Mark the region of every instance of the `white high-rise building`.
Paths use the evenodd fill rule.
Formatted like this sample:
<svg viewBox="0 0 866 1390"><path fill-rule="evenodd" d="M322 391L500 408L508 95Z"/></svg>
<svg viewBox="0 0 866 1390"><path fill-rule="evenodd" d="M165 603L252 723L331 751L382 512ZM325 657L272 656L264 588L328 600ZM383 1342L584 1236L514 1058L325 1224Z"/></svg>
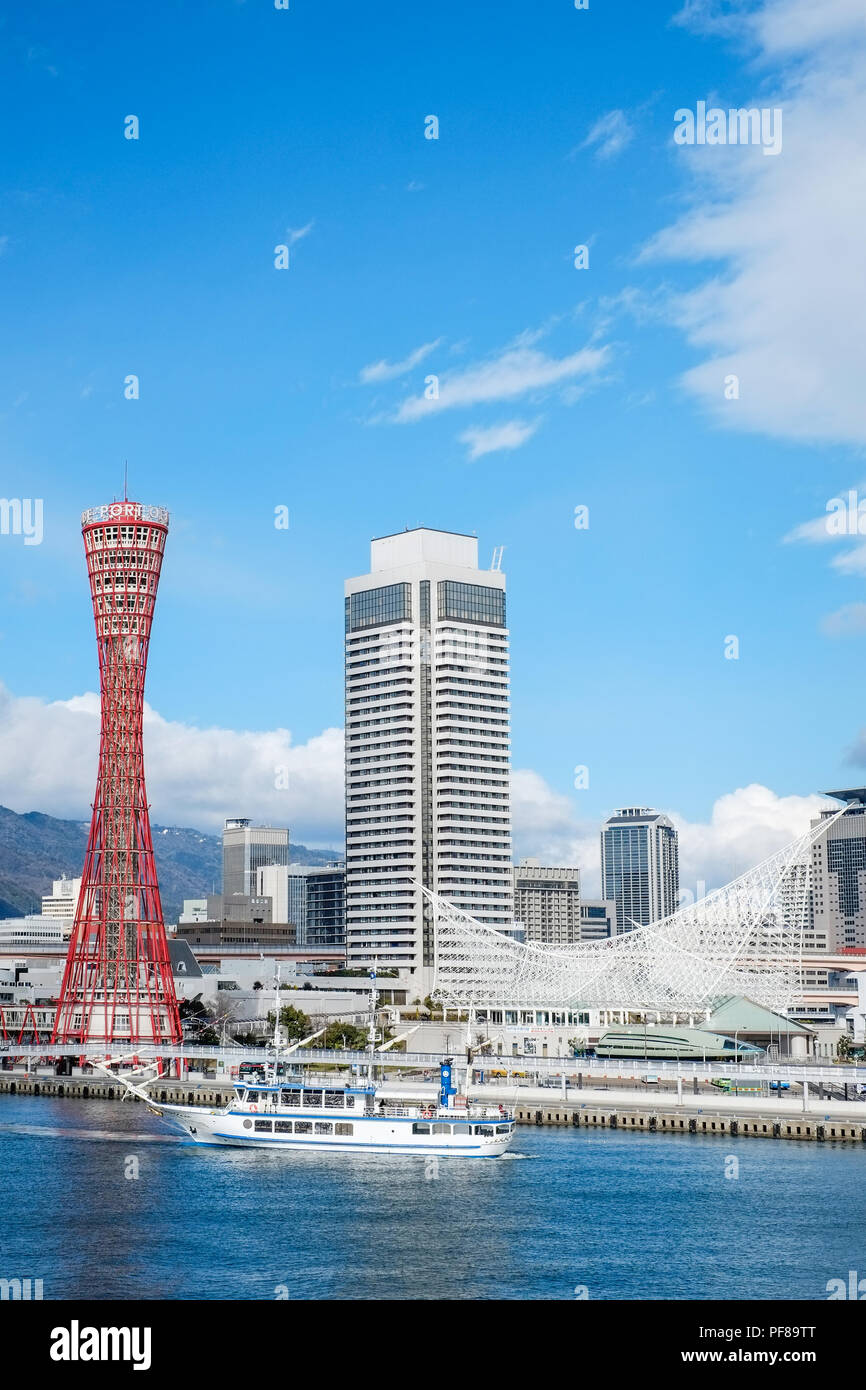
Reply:
<svg viewBox="0 0 866 1390"><path fill-rule="evenodd" d="M82 881L80 877L68 878L65 874L58 880L53 880L52 894L41 896L41 914L43 918L68 920L70 927L74 916Z"/></svg>
<svg viewBox="0 0 866 1390"><path fill-rule="evenodd" d="M289 866L276 864L269 864L258 867L256 893L258 897L271 899L272 906L271 919L277 923L287 923L292 920L289 916Z"/></svg>
<svg viewBox="0 0 866 1390"><path fill-rule="evenodd" d="M370 573L346 582L346 936L349 965L377 964L411 971L422 994L430 986L434 950L432 917L416 882L420 881L486 923L506 928L512 925L508 636L505 609L505 577L497 567L480 571L476 537L420 528L372 541Z"/></svg>
<svg viewBox="0 0 866 1390"><path fill-rule="evenodd" d="M679 898L678 834L670 818L645 806L619 809L605 822L601 834L602 895L604 899L615 901L618 931L622 933L664 918L677 909Z"/></svg>

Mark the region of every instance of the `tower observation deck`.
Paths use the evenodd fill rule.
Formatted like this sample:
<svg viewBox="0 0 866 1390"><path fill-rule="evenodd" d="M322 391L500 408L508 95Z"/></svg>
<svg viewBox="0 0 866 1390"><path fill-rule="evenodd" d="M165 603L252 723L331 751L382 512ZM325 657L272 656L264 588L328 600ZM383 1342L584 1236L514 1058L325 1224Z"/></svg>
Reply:
<svg viewBox="0 0 866 1390"><path fill-rule="evenodd" d="M166 509L123 500L83 512L82 529L95 619L100 678L101 724L97 781L84 867L52 1040L62 1043L177 1043L181 1034L154 859L145 784L142 732L144 688L151 627L169 519Z"/></svg>

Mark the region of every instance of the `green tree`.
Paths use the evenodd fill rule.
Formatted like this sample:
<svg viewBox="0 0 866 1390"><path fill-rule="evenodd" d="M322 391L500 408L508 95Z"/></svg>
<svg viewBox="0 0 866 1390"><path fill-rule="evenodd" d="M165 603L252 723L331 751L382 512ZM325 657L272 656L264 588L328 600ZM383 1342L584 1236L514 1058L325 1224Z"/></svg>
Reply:
<svg viewBox="0 0 866 1390"><path fill-rule="evenodd" d="M367 1039L366 1030L350 1023L337 1021L328 1026L318 1043L322 1049L331 1050L363 1051L367 1045Z"/></svg>
<svg viewBox="0 0 866 1390"><path fill-rule="evenodd" d="M295 1042L304 1038L312 1031L310 1018L300 1010L289 1004L280 1009L280 1024L284 1034L289 1042ZM274 1011L268 1013L268 1023L272 1029L274 1022Z"/></svg>

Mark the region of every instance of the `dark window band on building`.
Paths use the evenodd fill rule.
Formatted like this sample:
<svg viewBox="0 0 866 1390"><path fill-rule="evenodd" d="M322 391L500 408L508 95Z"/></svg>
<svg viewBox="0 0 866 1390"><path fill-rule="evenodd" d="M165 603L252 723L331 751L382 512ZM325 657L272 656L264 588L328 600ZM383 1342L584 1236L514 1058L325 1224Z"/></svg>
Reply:
<svg viewBox="0 0 866 1390"><path fill-rule="evenodd" d="M505 590L497 587L464 583L459 581L446 580L438 582L438 620L448 619L491 626L505 626Z"/></svg>
<svg viewBox="0 0 866 1390"><path fill-rule="evenodd" d="M349 599L348 630L353 631L364 628L411 620L411 585L407 582L403 582L363 591L351 595Z"/></svg>

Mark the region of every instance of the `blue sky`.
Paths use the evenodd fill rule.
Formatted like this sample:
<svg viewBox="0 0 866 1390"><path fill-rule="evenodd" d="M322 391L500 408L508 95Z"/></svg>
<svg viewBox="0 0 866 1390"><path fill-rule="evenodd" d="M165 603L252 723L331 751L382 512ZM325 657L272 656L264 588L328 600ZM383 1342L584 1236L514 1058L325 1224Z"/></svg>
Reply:
<svg viewBox="0 0 866 1390"><path fill-rule="evenodd" d="M179 746L211 730L190 775L197 795L152 775L154 818L211 826L224 811L243 752L286 729L306 768L287 813L299 838L335 842L334 741L315 742L342 723L342 578L368 569L368 540L410 524L478 532L483 563L504 544L513 646L514 768L525 770L524 850L579 838L615 805L646 801L707 827L720 799L759 783L774 830L817 789L863 779L850 757L863 721L864 562L856 543L822 549L814 524L830 499L862 481L862 349L850 336L862 304L862 95L866 65L858 6L831 0L818 13L803 0L750 4L592 3L442 0L434 6L291 0L291 10L214 0L192 5L58 7L37 3L4 19L0 62L5 154L0 199L2 495L44 499L43 544L0 535L0 665L8 746L0 800L16 808L85 814L92 781L68 712L91 720L80 744L90 756L93 712L74 702L96 688L95 655L78 512L118 494L127 458L131 496L169 506L173 524L160 592L146 695ZM783 108L786 142L777 158L754 148L692 149L673 144L674 111L702 101ZM245 813L275 817L269 786L244 775ZM418 410L428 372L442 382L436 409ZM723 400L726 372L740 375L740 400ZM574 765L589 767L589 789L572 790ZM290 243L290 269L274 269L276 245ZM140 377L140 400L124 400L124 378ZM590 246L589 269L573 268L576 244ZM576 505L590 507L589 530L573 528ZM140 117L140 139L124 139L126 115ZM289 531L272 526L278 504L290 508ZM427 115L439 116L439 140L423 138ZM327 789L315 786L318 755L328 763ZM740 638L739 660L724 659L729 634Z"/></svg>

